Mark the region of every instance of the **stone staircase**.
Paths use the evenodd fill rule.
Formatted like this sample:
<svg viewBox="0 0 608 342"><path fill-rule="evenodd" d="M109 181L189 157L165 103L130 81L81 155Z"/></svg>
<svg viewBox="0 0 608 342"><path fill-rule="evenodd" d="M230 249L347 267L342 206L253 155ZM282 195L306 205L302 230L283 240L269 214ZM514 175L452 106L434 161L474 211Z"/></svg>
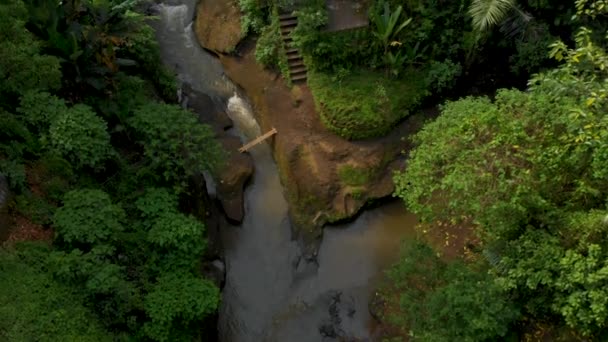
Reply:
<svg viewBox="0 0 608 342"><path fill-rule="evenodd" d="M297 48L291 47L292 37L291 39L290 34L297 25L298 21L296 16L291 13L284 13L279 15L281 33L284 45L287 56L291 81L294 83L306 82L307 76L307 71L302 58Z"/></svg>

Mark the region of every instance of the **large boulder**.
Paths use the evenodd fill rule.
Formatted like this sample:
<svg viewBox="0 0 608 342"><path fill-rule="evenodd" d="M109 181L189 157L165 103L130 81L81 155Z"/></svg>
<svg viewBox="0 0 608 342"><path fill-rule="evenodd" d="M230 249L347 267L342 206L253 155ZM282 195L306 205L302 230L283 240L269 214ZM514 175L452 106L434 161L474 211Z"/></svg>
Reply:
<svg viewBox="0 0 608 342"><path fill-rule="evenodd" d="M229 154L226 166L219 174L219 179L217 182L217 196L229 221L238 224L242 222L244 215L244 188L246 183L250 178L253 173L254 166L251 156L248 154L239 153L238 149L241 145L241 141L237 137L227 135L220 137L220 141Z"/></svg>
<svg viewBox="0 0 608 342"><path fill-rule="evenodd" d="M196 12L195 26L194 27L197 39L203 47L217 53L229 53L233 52L239 42L242 40L243 36L241 29L241 14L236 0L200 0Z"/></svg>

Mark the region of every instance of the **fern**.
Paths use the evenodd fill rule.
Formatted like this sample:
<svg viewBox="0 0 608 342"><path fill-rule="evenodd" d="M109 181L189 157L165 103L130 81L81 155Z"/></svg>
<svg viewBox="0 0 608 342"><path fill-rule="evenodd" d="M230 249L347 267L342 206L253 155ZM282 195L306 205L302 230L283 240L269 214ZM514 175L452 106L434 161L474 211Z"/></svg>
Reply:
<svg viewBox="0 0 608 342"><path fill-rule="evenodd" d="M507 16L510 10L512 10L515 6L515 0L473 0L469 8L469 14L472 18L474 28L479 31L486 31L502 22Z"/></svg>

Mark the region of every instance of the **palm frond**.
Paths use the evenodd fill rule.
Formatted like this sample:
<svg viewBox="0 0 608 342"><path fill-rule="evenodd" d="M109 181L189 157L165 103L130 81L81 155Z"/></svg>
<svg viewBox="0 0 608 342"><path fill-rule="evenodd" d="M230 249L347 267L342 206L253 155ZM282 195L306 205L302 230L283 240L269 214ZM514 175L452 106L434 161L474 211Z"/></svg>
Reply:
<svg viewBox="0 0 608 342"><path fill-rule="evenodd" d="M469 14L472 18L473 22L473 27L477 30L483 32L501 23L507 16L510 10L514 8L515 4L515 0L473 0L469 8Z"/></svg>

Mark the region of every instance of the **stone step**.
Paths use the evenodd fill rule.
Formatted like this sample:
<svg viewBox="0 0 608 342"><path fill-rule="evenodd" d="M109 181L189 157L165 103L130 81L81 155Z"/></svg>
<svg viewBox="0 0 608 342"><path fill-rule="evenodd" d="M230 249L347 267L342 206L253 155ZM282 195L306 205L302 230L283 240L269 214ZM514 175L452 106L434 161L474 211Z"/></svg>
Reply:
<svg viewBox="0 0 608 342"><path fill-rule="evenodd" d="M287 57L288 61L293 61L302 59L302 55L301 57L296 51L296 53L290 54L288 52Z"/></svg>
<svg viewBox="0 0 608 342"><path fill-rule="evenodd" d="M287 35L291 33L295 27L295 26L293 27L285 28L281 28L281 34L283 35Z"/></svg>
<svg viewBox="0 0 608 342"><path fill-rule="evenodd" d="M296 67L303 66L304 64L303 60L301 58L299 59L293 59L288 61L288 64L290 68L294 68Z"/></svg>
<svg viewBox="0 0 608 342"><path fill-rule="evenodd" d="M291 77L292 82L299 82L306 81L307 77L306 73L304 73L304 74L292 76Z"/></svg>
<svg viewBox="0 0 608 342"><path fill-rule="evenodd" d="M286 20L296 18L296 16L292 13L283 13L279 15L279 19L282 20Z"/></svg>
<svg viewBox="0 0 608 342"><path fill-rule="evenodd" d="M288 44L292 42L294 40L288 35L286 35L282 37L284 44Z"/></svg>
<svg viewBox="0 0 608 342"><path fill-rule="evenodd" d="M303 73L306 73L307 70L305 66L303 65L299 66L293 67L290 66L289 70L291 75Z"/></svg>
<svg viewBox="0 0 608 342"><path fill-rule="evenodd" d="M281 20L280 22L280 26L281 28L285 27L296 26L298 22L298 20L294 17L293 19L289 19Z"/></svg>
<svg viewBox="0 0 608 342"><path fill-rule="evenodd" d="M293 53L299 54L299 52L297 48L290 48L286 50L286 52L289 56L289 54L295 54Z"/></svg>

